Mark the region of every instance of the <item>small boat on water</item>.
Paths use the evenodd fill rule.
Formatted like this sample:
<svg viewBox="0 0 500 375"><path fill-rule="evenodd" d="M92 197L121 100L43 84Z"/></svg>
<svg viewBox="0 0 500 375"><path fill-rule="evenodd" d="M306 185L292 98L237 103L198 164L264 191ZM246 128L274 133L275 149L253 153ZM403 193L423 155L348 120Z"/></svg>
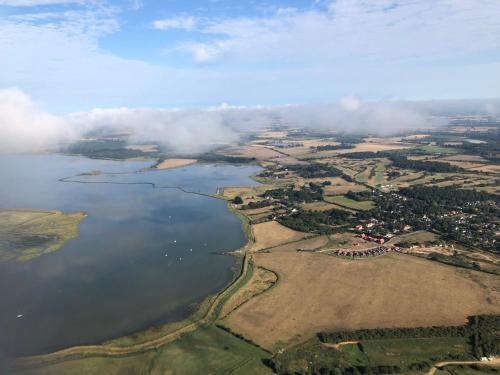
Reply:
<svg viewBox="0 0 500 375"><path fill-rule="evenodd" d="M19 314L15 317L18 318L22 318L23 316L23 314Z"/></svg>

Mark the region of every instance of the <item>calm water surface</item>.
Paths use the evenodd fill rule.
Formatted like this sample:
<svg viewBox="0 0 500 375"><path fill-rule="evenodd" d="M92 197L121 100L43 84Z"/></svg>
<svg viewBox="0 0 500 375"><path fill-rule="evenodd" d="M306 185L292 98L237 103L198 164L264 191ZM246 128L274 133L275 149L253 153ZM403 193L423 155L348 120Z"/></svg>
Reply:
<svg viewBox="0 0 500 375"><path fill-rule="evenodd" d="M164 171L131 173L149 166L151 162L128 162L106 161L58 155L23 155L19 156L0 156L0 208L34 208L70 211L85 211L90 215L81 222L79 237L67 243L61 250L24 263L0 263L0 350L7 355L24 355L42 353L77 344L96 343L163 323L184 318L192 311L194 304L225 286L234 275L234 258L212 253L233 250L243 245L246 241L238 219L229 212L224 201L171 189L160 189L140 184L88 184L58 181L59 178L97 170L115 173L72 178L84 182L153 183L159 186L180 186L189 191L213 194L219 186L256 185L249 177L260 169L254 166L198 165Z"/></svg>

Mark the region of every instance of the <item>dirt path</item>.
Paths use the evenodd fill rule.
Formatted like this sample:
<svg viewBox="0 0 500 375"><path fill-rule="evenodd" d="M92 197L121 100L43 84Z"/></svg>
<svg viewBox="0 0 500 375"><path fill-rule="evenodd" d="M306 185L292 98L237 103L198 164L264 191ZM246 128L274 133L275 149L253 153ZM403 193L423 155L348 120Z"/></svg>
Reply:
<svg viewBox="0 0 500 375"><path fill-rule="evenodd" d="M357 344L360 342L358 341L345 341L335 344L327 343L323 343L324 346L333 348L338 350L343 346L353 344Z"/></svg>
<svg viewBox="0 0 500 375"><path fill-rule="evenodd" d="M435 364L434 365L429 371L426 375L434 375L437 370L438 369L445 366L450 365L461 365L478 364L488 366L494 366L492 367L500 366L500 357L495 357L490 360L474 361L449 361L439 362Z"/></svg>

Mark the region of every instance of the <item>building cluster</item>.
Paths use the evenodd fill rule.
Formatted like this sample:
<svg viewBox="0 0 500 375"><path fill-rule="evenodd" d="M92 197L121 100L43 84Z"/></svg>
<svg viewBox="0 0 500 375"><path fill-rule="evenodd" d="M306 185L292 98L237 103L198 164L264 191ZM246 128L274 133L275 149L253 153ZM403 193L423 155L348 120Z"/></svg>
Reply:
<svg viewBox="0 0 500 375"><path fill-rule="evenodd" d="M367 241L375 242L380 244L384 244L385 240L384 238L379 237L375 237L365 233L361 233L359 237Z"/></svg>
<svg viewBox="0 0 500 375"><path fill-rule="evenodd" d="M382 255L387 253L396 252L400 253L403 250L399 247L395 247L379 246L378 247L360 250L344 249L340 249L335 252L336 255L347 257L370 257Z"/></svg>

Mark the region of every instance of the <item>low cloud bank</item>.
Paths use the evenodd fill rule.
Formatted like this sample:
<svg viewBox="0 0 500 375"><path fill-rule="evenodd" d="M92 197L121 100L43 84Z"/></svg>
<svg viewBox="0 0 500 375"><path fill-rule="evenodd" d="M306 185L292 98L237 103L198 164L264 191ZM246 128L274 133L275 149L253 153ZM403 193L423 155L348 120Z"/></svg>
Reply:
<svg viewBox="0 0 500 375"><path fill-rule="evenodd" d="M119 133L128 132L132 134L130 138L130 143L151 142L159 143L178 153L196 153L210 150L216 145L231 143L239 140L242 134L278 123L299 127L322 130L335 130L345 132L367 132L377 135L388 135L431 126L426 116L432 115L477 113L495 115L500 114L500 100L478 101L381 102L363 102L355 97L347 97L335 104L279 106L267 107L234 107L227 105L202 109L132 109L128 108L100 109L61 116L53 115L45 112L24 93L16 89L0 90L0 142L1 152L28 152L44 150L57 147L61 143L77 140L92 131L103 129Z"/></svg>
<svg viewBox="0 0 500 375"><path fill-rule="evenodd" d="M40 151L57 146L60 143L70 139L74 139L77 133L76 129L72 128L64 118L46 113L24 93L16 89L8 89L4 90L0 90L0 149L2 153Z"/></svg>

